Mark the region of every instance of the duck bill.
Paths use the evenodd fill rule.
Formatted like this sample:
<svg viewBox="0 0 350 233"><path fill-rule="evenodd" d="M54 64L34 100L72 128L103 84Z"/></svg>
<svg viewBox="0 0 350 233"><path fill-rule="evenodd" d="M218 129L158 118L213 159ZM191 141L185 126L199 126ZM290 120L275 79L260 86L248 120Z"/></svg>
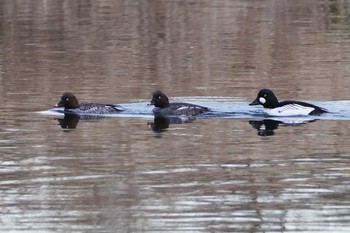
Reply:
<svg viewBox="0 0 350 233"><path fill-rule="evenodd" d="M54 105L55 108L62 107L64 106L60 103L62 102L58 102L58 103Z"/></svg>
<svg viewBox="0 0 350 233"><path fill-rule="evenodd" d="M260 103L258 99L259 98L256 99L248 105L252 106L255 105L260 105Z"/></svg>

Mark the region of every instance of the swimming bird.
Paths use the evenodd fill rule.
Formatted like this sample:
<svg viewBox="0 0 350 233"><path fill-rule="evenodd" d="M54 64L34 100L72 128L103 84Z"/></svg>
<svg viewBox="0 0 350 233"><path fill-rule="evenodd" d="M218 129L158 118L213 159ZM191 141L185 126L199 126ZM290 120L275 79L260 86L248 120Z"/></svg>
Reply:
<svg viewBox="0 0 350 233"><path fill-rule="evenodd" d="M69 92L65 92L61 97L61 99L54 107L58 108L59 107L64 107L64 110L68 112L79 114L107 114L119 112L123 110L120 106L115 105L111 104L105 104L86 102L79 104L78 100L77 99L73 94Z"/></svg>
<svg viewBox="0 0 350 233"><path fill-rule="evenodd" d="M289 100L280 102L272 91L268 89L261 89L258 94L255 100L248 105L262 105L264 108L264 112L272 116L285 116L308 115L320 115L323 113L329 112L325 109L309 103L298 101Z"/></svg>
<svg viewBox="0 0 350 233"><path fill-rule="evenodd" d="M178 102L174 103L169 103L169 100L167 96L162 92L158 90L154 92L153 93L151 103L151 105L154 105L153 113L157 115L157 114L162 115L173 115L177 116L181 115L186 116L192 116L196 115L210 111L210 109L209 108L193 104L187 103Z"/></svg>

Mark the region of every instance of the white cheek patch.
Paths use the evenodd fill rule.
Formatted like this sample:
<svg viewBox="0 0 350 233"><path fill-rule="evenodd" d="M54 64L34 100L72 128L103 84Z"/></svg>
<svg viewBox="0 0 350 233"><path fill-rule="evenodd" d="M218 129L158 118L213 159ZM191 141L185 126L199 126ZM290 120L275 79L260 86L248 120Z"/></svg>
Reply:
<svg viewBox="0 0 350 233"><path fill-rule="evenodd" d="M260 97L259 100L260 103L265 104L266 103L266 99L262 97Z"/></svg>

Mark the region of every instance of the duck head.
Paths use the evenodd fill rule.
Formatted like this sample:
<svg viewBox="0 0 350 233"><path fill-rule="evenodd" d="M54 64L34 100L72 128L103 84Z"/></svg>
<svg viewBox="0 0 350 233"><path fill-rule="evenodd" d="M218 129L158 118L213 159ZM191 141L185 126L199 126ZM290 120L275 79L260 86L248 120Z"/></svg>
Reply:
<svg viewBox="0 0 350 233"><path fill-rule="evenodd" d="M161 91L157 90L158 91L153 92L152 100L151 101L151 105L154 105L155 107L164 108L170 106L168 97L163 93Z"/></svg>
<svg viewBox="0 0 350 233"><path fill-rule="evenodd" d="M272 108L277 107L279 102L277 98L271 90L267 89L261 89L258 94L255 100L248 105L261 105L265 108Z"/></svg>
<svg viewBox="0 0 350 233"><path fill-rule="evenodd" d="M68 92L67 92L62 95L61 100L53 107L64 107L66 109L72 109L79 108L79 104L77 99L72 93Z"/></svg>

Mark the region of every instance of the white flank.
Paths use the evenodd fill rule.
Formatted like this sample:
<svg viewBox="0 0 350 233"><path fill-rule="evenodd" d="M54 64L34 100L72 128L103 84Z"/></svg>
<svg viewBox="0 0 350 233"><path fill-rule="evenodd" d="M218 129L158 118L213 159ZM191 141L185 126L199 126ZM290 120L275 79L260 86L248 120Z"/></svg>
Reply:
<svg viewBox="0 0 350 233"><path fill-rule="evenodd" d="M295 104L290 104L281 107L273 108L275 109L264 108L264 112L272 116L292 116L303 115L307 115L315 109L312 107L306 107L301 105Z"/></svg>

